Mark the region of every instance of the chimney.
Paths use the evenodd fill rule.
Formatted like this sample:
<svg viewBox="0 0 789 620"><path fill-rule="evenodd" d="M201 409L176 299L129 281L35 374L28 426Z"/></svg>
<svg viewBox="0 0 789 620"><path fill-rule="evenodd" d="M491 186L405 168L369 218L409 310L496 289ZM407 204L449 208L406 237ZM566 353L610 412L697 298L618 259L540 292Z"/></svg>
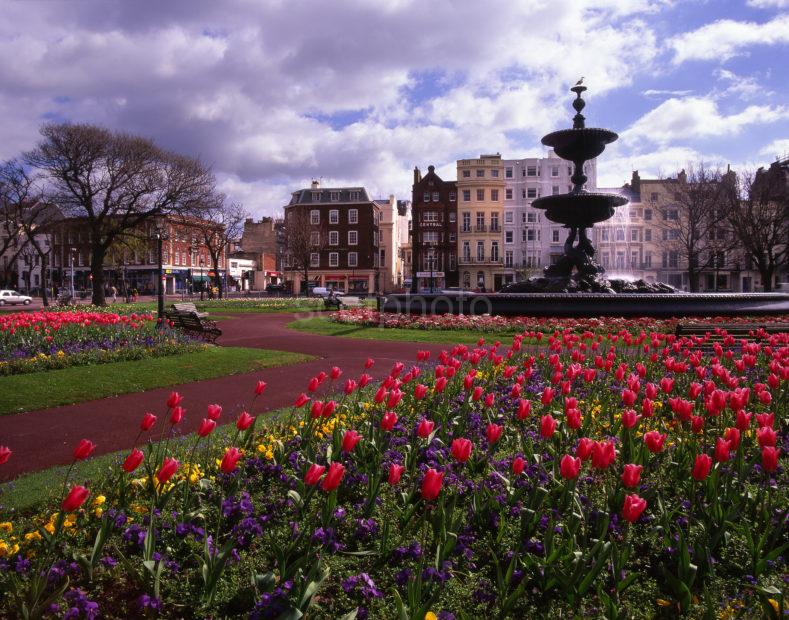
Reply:
<svg viewBox="0 0 789 620"><path fill-rule="evenodd" d="M632 173L631 182L631 190L634 195L640 196L640 176L638 170L634 170Z"/></svg>
<svg viewBox="0 0 789 620"><path fill-rule="evenodd" d="M421 175L420 171L418 167L414 167L414 185L418 184L421 180Z"/></svg>
<svg viewBox="0 0 789 620"><path fill-rule="evenodd" d="M320 181L316 179L313 179L311 185L311 189L319 189L320 187Z"/></svg>
<svg viewBox="0 0 789 620"><path fill-rule="evenodd" d="M683 169L678 173L677 180L681 183L687 183L687 175L684 169Z"/></svg>

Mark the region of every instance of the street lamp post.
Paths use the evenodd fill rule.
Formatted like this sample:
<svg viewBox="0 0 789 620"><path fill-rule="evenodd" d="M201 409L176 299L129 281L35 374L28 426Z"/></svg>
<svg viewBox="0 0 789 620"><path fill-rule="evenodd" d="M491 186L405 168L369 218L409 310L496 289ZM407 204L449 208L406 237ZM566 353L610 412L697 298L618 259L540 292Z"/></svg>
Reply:
<svg viewBox="0 0 789 620"><path fill-rule="evenodd" d="M71 247L69 252L70 264L70 292L72 304L75 298L74 275L74 253L76 252L76 248Z"/></svg>
<svg viewBox="0 0 789 620"><path fill-rule="evenodd" d="M203 278L203 273L204 269L205 261L202 255L199 257L200 271L200 281L201 285L200 292L200 298L202 302L204 299L205 282Z"/></svg>
<svg viewBox="0 0 789 620"><path fill-rule="evenodd" d="M158 315L159 320L158 324L160 328L164 328L164 296L163 265L162 248L163 240L168 238L167 234L158 222L152 236L156 240L157 246L157 275L158 283L157 287Z"/></svg>

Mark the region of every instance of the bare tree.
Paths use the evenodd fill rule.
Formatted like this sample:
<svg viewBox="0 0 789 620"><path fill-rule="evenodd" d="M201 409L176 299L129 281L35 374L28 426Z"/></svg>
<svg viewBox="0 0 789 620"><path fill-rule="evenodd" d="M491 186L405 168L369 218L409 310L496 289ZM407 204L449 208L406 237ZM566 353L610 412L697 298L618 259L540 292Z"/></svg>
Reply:
<svg viewBox="0 0 789 620"><path fill-rule="evenodd" d="M148 139L85 124L46 124L41 129L42 139L35 149L24 154L24 164L38 170L44 174L47 185L46 201L58 205L66 216L83 218L88 229L91 249L90 264L93 290L92 304L104 305L104 262L108 250L116 239L142 226L146 221L163 215L192 213L211 196L214 188L214 176L200 161L161 149Z"/></svg>
<svg viewBox="0 0 789 620"><path fill-rule="evenodd" d="M209 254L214 275L214 284L218 290L220 299L224 296L223 284L219 274L219 262L222 256L230 242L239 238L243 232L244 222L248 214L241 203L226 203L224 195L216 194L212 202L212 207L202 219L198 220L197 226L200 232L201 238Z"/></svg>
<svg viewBox="0 0 789 620"><path fill-rule="evenodd" d="M775 274L780 268L786 268L789 261L789 194L784 182L783 188L777 188L765 178L757 179L757 175L750 171L744 171L737 175L733 173L727 176L725 186L728 201L727 220L745 256L751 260L760 274L765 293L772 291Z"/></svg>
<svg viewBox="0 0 789 620"><path fill-rule="evenodd" d="M308 291L309 271L312 266L312 255L317 253L319 257L327 244L327 233L325 227L318 224L312 224L308 210L301 206L286 207L284 224L285 230L285 247L286 257L290 265L294 270L299 271L303 274L305 291Z"/></svg>
<svg viewBox="0 0 789 620"><path fill-rule="evenodd" d="M731 246L732 240L725 230L727 202L724 197L720 171L708 168L703 162L696 165L688 165L688 171L682 170L668 187L672 194L665 205L661 208L657 225L662 234L662 244L667 251L676 253L679 263L683 265L687 273L690 291L698 291L700 274L706 270L719 268L721 258Z"/></svg>
<svg viewBox="0 0 789 620"><path fill-rule="evenodd" d="M3 285L15 287L14 276L18 259L25 248L26 240L19 223L18 211L21 198L27 199L26 195L20 198L20 188L16 184L17 171L17 164L13 160L0 164L0 257L4 257L4 262L1 281Z"/></svg>

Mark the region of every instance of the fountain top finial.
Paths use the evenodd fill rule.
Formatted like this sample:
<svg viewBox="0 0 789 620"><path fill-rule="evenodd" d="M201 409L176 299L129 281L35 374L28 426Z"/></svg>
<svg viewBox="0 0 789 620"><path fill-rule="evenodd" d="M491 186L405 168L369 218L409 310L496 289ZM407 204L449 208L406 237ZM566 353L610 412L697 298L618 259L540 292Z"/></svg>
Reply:
<svg viewBox="0 0 789 620"><path fill-rule="evenodd" d="M585 128L585 118L580 112L585 108L586 103L582 97L582 93L587 90L587 87L582 85L583 78L581 78L575 86L570 89L571 91L576 93L576 98L572 104L577 113L573 118L573 129L581 129Z"/></svg>

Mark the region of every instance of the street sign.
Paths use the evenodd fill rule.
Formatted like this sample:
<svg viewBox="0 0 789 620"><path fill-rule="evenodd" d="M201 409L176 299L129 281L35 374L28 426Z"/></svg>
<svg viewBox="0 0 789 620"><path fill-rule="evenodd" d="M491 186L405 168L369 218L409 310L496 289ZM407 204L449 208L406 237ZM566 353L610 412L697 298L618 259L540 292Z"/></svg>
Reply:
<svg viewBox="0 0 789 620"><path fill-rule="evenodd" d="M432 272L428 271L426 272L417 272L416 275L419 278L441 278L445 277L444 271L436 271Z"/></svg>

